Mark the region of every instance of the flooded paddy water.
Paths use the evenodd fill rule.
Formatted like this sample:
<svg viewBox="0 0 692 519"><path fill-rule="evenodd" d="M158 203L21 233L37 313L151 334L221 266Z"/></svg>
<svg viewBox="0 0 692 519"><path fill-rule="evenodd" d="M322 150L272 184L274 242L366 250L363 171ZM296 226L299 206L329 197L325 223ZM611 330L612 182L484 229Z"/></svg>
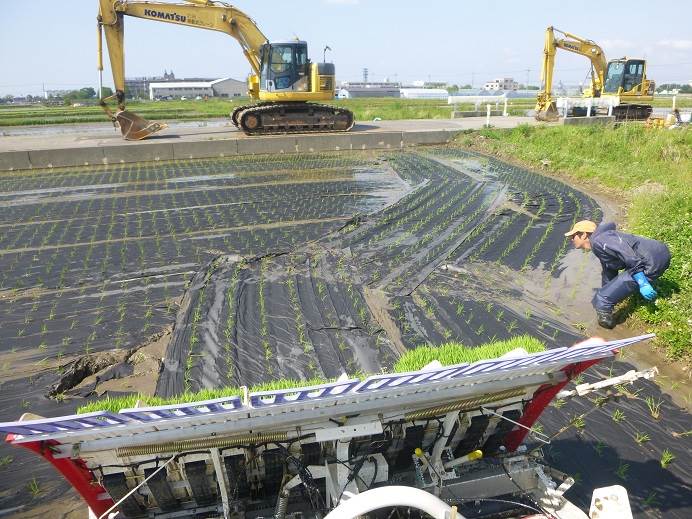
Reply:
<svg viewBox="0 0 692 519"><path fill-rule="evenodd" d="M226 385L249 385L278 378L330 377L389 369L401 353L418 345L458 341L471 346L528 332L551 347L567 345L596 330L589 301L601 274L594 258L569 249L563 235L577 219L600 219L603 210L595 200L555 180L454 147L440 147L402 153L301 155L204 160L0 174L0 340L0 421L13 420L26 411L48 416L68 413L92 397L150 390L162 396ZM552 464L578 479L570 497L584 506L594 486L626 485L638 516L687 517L691 514L689 416L652 382L641 382L630 392L624 387L602 409L587 399L552 406L540 423L550 437L572 420L575 424L544 449ZM35 466L32 458L3 445L0 449L0 510L23 503L32 506L58 498L66 488L47 466ZM623 358L586 373L585 381L622 374L633 367ZM664 468L659 460L667 448L676 458ZM26 483L35 477L42 491L33 496Z"/></svg>

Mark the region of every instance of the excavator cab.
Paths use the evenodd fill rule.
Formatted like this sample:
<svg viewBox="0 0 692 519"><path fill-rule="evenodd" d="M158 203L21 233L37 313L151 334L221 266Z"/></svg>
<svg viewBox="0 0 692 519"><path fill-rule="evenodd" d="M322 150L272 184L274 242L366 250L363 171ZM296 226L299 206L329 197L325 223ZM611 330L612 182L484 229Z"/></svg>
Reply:
<svg viewBox="0 0 692 519"><path fill-rule="evenodd" d="M261 51L261 63L260 88L268 92L302 92L309 91L309 68L307 43L303 41L292 41L288 42L276 42L263 45Z"/></svg>
<svg viewBox="0 0 692 519"><path fill-rule="evenodd" d="M647 92L641 90L644 88L645 72L645 60L639 59L621 59L609 61L607 68L604 85L604 93L609 94L616 94L626 92L630 92L636 95L641 95Z"/></svg>

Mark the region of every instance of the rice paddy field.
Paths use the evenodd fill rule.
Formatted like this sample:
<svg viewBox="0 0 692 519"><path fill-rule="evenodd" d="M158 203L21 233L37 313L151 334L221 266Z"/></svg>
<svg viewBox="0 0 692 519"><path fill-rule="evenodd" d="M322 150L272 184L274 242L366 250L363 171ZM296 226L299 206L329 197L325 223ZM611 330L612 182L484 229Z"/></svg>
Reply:
<svg viewBox="0 0 692 519"><path fill-rule="evenodd" d="M577 219L599 219L610 210L590 196L558 181L456 146L402 152L275 156L0 173L0 421L16 420L23 411L50 416L69 413L92 400L141 392L164 398L229 386L254 386L282 379L311 380L395 369L398 360L416 347L454 342L475 346L527 334L550 348L572 344L594 329L590 294L601 278L592 257L570 249L563 235ZM689 415L654 383L646 381L586 400L554 403L540 423L546 435L558 435L544 451L550 463L578 480L569 497L586 507L594 486L626 485L638 517L689 517L692 512ZM0 510L26 502L32 506L60 500L66 489L47 466L36 466L33 458L5 445L0 446ZM579 383L619 375L633 368L624 357L589 371Z"/></svg>

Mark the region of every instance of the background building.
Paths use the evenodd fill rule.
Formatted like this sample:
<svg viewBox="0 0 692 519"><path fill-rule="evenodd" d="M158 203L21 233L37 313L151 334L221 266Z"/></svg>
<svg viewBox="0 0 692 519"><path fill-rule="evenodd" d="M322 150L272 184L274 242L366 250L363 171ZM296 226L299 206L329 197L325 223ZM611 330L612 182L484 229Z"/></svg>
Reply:
<svg viewBox="0 0 692 519"><path fill-rule="evenodd" d="M347 98L370 97L389 97L400 98L400 84L389 82L374 83L358 82L344 82L336 92L336 97L342 99Z"/></svg>
<svg viewBox="0 0 692 519"><path fill-rule="evenodd" d="M125 92L127 97L132 98L147 98L149 95L149 87L152 82L162 82L175 81L175 76L173 71L169 72L165 71L163 76L142 77L128 78L125 79Z"/></svg>
<svg viewBox="0 0 692 519"><path fill-rule="evenodd" d="M447 100L449 94L447 90L442 88L400 88L400 94L402 98L413 99L442 99Z"/></svg>
<svg viewBox="0 0 692 519"><path fill-rule="evenodd" d="M148 97L151 99L174 98L217 97L226 98L247 96L247 83L229 78L222 78L214 80L200 80L196 81L190 80L155 82L150 83Z"/></svg>
<svg viewBox="0 0 692 519"><path fill-rule="evenodd" d="M484 90L493 91L498 91L502 90L507 91L513 91L518 90L519 84L511 78L499 78L492 81L486 82L483 88Z"/></svg>

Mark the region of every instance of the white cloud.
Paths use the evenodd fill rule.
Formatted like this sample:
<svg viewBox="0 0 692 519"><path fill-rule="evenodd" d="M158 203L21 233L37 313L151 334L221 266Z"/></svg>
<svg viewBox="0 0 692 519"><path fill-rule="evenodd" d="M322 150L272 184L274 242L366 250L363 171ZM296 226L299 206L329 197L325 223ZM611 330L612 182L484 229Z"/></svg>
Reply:
<svg viewBox="0 0 692 519"><path fill-rule="evenodd" d="M692 49L692 40L678 39L664 39L666 40L661 40L656 43L657 46L673 49L680 50L688 50Z"/></svg>

